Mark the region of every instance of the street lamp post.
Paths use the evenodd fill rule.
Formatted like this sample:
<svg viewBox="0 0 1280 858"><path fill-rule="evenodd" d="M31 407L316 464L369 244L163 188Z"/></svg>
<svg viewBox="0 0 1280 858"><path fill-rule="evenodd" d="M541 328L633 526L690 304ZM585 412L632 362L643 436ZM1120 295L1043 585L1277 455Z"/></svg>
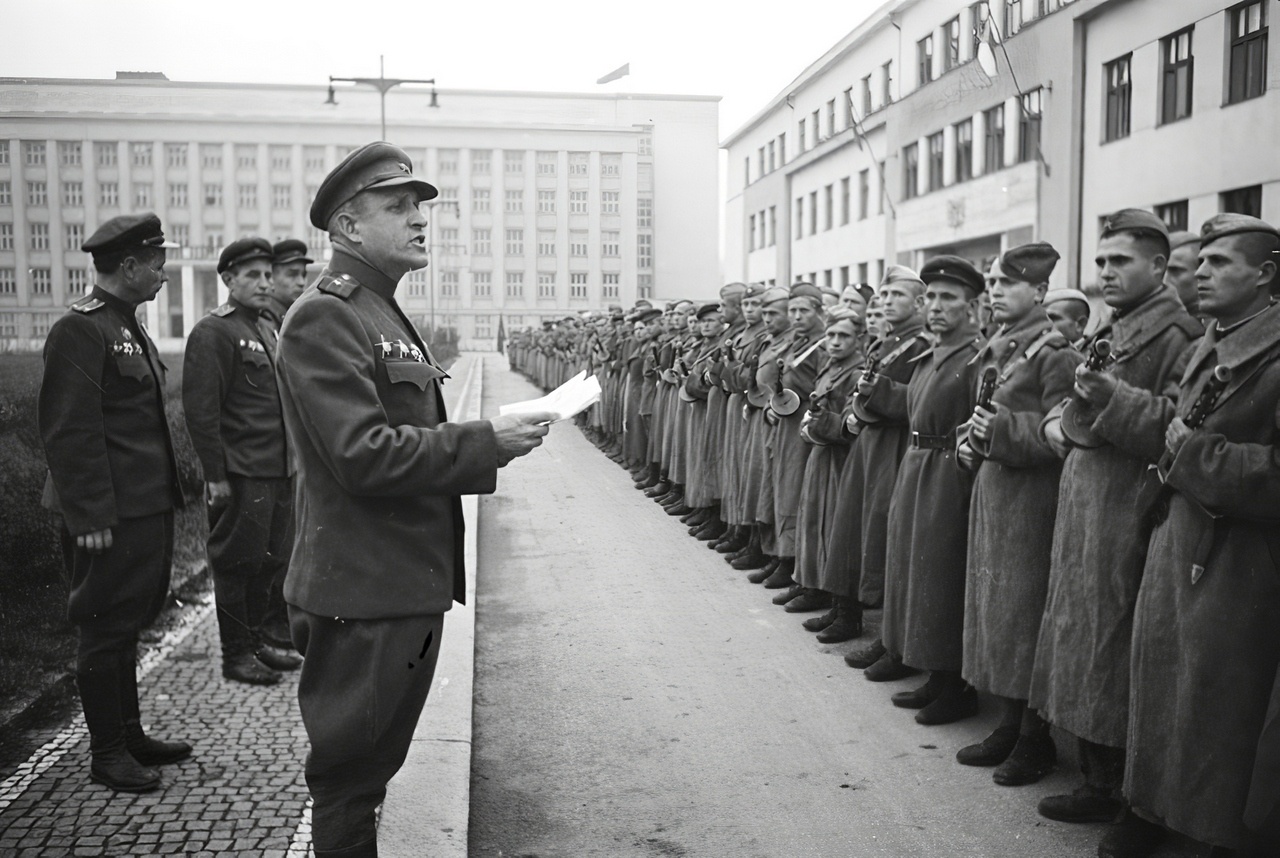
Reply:
<svg viewBox="0 0 1280 858"><path fill-rule="evenodd" d="M378 90L380 97L380 116L381 140L386 140L386 122L385 99L387 92L395 87L405 83L420 84L428 84L432 85L430 107L435 108L439 107L435 85L435 79L391 79L385 77L384 56L380 54L380 75L376 78L354 77L341 77L329 76L329 86L326 104L337 105L336 94L333 84L339 82L367 85L371 86Z"/></svg>

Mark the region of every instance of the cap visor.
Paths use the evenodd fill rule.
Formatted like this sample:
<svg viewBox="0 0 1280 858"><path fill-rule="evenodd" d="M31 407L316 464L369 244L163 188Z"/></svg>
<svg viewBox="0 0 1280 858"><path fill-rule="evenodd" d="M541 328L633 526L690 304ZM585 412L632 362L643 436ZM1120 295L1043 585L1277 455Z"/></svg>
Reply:
<svg viewBox="0 0 1280 858"><path fill-rule="evenodd" d="M409 184L414 186L419 194L419 202L428 201L437 197L439 192L436 187L425 181L411 175L389 177L368 186L364 190L392 187Z"/></svg>

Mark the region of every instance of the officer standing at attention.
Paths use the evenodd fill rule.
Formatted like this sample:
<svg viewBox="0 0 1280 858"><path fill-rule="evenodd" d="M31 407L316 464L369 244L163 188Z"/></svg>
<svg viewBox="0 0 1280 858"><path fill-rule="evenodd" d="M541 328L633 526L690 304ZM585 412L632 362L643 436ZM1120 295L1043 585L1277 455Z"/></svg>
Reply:
<svg viewBox="0 0 1280 858"><path fill-rule="evenodd" d="M300 239L286 239L274 244L271 268L271 291L268 306L262 312L262 316L272 322L277 332L288 309L301 294L307 284L307 268L314 260L308 257L308 246Z"/></svg>
<svg viewBox="0 0 1280 858"><path fill-rule="evenodd" d="M312 838L317 858L377 856L375 810L385 796L387 783L403 763L433 678L446 610L465 597L461 494L493 492L498 469L539 445L554 414L541 413L448 424L440 384L446 377L394 298L401 277L428 264L427 220L418 204L436 197L437 189L413 174L410 158L398 147L379 141L355 150L325 178L310 209L311 224L328 231L335 250L326 270L292 307L281 331L278 373L286 426L298 465L298 534L285 587L293 639L305 657L299 688L299 706L311 745L305 773L313 801Z"/></svg>
<svg viewBox="0 0 1280 858"><path fill-rule="evenodd" d="M230 292L228 301L196 323L190 333L184 358L183 399L186 424L204 473L209 517L208 557L213 576L225 679L266 686L280 682L280 671L296 669L302 661L296 654L267 643L263 637L273 579L286 567L293 540L291 457L287 448L274 367L274 335L260 319L260 313L267 308L271 292L272 247L264 238L252 237L236 240L222 251L216 268Z"/></svg>
<svg viewBox="0 0 1280 858"><path fill-rule="evenodd" d="M38 408L39 429L50 470L43 503L61 517L61 541L70 582L68 618L78 629L76 679L90 737L90 779L118 791L141 792L157 788L162 781L154 767L189 757L191 745L146 737L141 727L136 678L136 651L139 632L157 618L168 591L172 559L174 507L183 504L164 406L164 369L154 345L136 318L136 307L153 299L166 282L164 238L159 218L149 213L119 216L104 223L81 247L92 255L97 281L90 295L74 303L47 335Z"/></svg>

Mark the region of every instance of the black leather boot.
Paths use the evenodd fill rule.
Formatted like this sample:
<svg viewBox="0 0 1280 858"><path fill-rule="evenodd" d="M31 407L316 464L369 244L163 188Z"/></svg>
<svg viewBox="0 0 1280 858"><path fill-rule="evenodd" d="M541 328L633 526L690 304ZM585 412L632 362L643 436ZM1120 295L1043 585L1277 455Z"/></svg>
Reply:
<svg viewBox="0 0 1280 858"><path fill-rule="evenodd" d="M835 600L837 614L835 620L818 634L817 639L820 644L831 644L843 642L861 637L863 630L863 622L861 608L854 599L838 595Z"/></svg>
<svg viewBox="0 0 1280 858"><path fill-rule="evenodd" d="M106 652L86 656L77 663L76 680L90 738L91 765L90 780L121 792L144 792L156 789L162 783L159 772L140 764L128 751L120 696L122 684L119 652Z"/></svg>

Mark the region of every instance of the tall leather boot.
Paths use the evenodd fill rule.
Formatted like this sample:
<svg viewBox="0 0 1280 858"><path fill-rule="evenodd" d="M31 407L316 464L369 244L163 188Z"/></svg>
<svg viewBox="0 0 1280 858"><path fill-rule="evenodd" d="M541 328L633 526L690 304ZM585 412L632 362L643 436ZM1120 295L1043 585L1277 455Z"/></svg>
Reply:
<svg viewBox="0 0 1280 858"><path fill-rule="evenodd" d="M246 589L244 577L233 572L219 572L216 568L213 574L222 657L222 671L224 678L241 683L256 685L275 685L282 680L281 674L260 662L255 655L256 643L251 629L246 604Z"/></svg>
<svg viewBox="0 0 1280 858"><path fill-rule="evenodd" d="M147 768L174 763L190 757L192 746L185 742L168 742L146 736L141 723L137 684L136 648L121 652L120 663L120 701L127 749L136 761Z"/></svg>
<svg viewBox="0 0 1280 858"><path fill-rule="evenodd" d="M122 686L119 652L100 652L81 657L77 665L76 680L90 738L91 763L90 780L121 792L144 792L153 790L161 785L160 772L142 765L128 752L120 695Z"/></svg>

